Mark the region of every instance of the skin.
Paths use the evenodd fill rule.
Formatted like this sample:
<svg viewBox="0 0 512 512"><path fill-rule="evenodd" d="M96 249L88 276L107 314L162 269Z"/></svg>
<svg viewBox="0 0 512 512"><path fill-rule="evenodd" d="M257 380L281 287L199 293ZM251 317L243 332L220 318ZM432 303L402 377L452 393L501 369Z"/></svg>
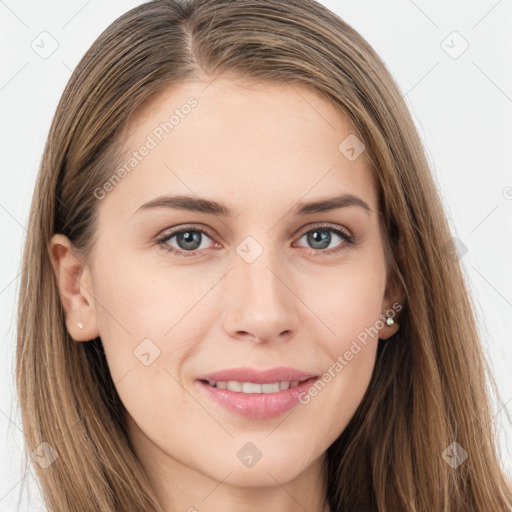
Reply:
<svg viewBox="0 0 512 512"><path fill-rule="evenodd" d="M365 153L351 162L337 147L353 130L346 118L321 96L306 88L285 85L243 84L219 77L208 86L201 80L167 90L152 100L130 125L125 145L127 155L141 147L151 131L194 95L199 104L103 199L99 201L99 229L93 260L81 261L63 234L52 237L50 250L70 334L78 343L101 337L114 383L129 415L127 420L136 449L166 512L221 512L296 511L299 506L311 512L323 512L326 489L323 482L325 453L349 422L367 390L375 362L377 337L373 337L317 396L276 418L254 420L237 415L208 398L195 380L202 374L243 365L265 369L283 365L322 375L365 329L374 325L399 297L388 284L376 190ZM166 208L137 211L141 205L163 194L190 194L223 202L239 213L233 218ZM216 238L200 233L195 255L178 256L168 252L154 240L174 227L193 224L192 228L209 228ZM371 211L355 206L299 217L290 213L296 203L344 194L352 193L369 204ZM356 245L348 245L339 235L322 227L320 235L331 239L323 246L304 236L322 222L356 236ZM134 354L135 348L147 337L160 349L160 355L147 367ZM235 249L250 235L264 251L250 264ZM249 441L262 453L261 459L250 469L240 462L236 454ZM379 330L379 338L386 339L398 330L398 322ZM183 239L175 235L166 245L186 252ZM325 252L343 246L337 254ZM76 327L80 318L85 328Z"/></svg>

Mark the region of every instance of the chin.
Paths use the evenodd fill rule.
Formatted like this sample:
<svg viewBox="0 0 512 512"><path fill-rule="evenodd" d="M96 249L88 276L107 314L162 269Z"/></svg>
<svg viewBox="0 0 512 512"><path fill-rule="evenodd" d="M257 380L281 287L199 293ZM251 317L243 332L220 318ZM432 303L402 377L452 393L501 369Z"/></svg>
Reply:
<svg viewBox="0 0 512 512"><path fill-rule="evenodd" d="M215 480L222 481L227 484L242 487L260 487L273 486L277 485L276 481L283 485L297 477L307 469L308 465L305 461L305 457L299 457L296 450L288 455L276 449L271 455L267 455L261 454L261 458L255 462L253 461L246 466L236 455L232 459L225 456L220 456L220 463L215 464L212 460L212 465L208 467L206 474ZM243 460L244 451L239 456Z"/></svg>

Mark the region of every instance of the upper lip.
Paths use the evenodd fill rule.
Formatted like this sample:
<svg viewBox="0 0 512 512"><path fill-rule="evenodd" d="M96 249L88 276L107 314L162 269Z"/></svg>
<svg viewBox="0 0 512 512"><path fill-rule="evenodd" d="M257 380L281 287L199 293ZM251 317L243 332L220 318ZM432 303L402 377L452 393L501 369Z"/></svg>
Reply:
<svg viewBox="0 0 512 512"><path fill-rule="evenodd" d="M225 381L249 382L262 384L269 383L273 383L281 381L303 381L316 376L314 373L305 372L289 367L277 367L265 370L260 370L249 367L240 367L236 368L228 369L200 376L197 380L204 380L220 382Z"/></svg>

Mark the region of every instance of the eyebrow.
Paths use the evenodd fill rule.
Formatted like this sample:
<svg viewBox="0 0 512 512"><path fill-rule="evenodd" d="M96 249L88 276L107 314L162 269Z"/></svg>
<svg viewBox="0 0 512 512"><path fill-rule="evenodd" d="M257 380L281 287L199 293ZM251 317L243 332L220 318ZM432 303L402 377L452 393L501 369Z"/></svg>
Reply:
<svg viewBox="0 0 512 512"><path fill-rule="evenodd" d="M190 211L208 214L223 217L236 217L238 212L219 202L203 198L185 195L171 196L165 196L158 197L140 206L137 210L134 215L139 212L157 208L166 208ZM297 203L291 211L292 215L303 216L315 213L320 213L353 206L360 207L369 214L372 210L368 204L360 198L352 194L344 194L339 196L324 198L313 201Z"/></svg>

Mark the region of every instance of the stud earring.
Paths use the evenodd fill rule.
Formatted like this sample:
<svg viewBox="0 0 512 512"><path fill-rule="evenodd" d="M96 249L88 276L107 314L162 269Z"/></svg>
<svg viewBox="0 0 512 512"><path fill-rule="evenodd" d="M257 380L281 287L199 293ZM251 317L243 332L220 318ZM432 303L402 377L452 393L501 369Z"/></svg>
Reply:
<svg viewBox="0 0 512 512"><path fill-rule="evenodd" d="M392 326L395 322L393 318L389 317L388 318L387 316L386 321L387 326Z"/></svg>
<svg viewBox="0 0 512 512"><path fill-rule="evenodd" d="M80 321L75 324L77 325L79 329L83 329L84 328L84 324Z"/></svg>

